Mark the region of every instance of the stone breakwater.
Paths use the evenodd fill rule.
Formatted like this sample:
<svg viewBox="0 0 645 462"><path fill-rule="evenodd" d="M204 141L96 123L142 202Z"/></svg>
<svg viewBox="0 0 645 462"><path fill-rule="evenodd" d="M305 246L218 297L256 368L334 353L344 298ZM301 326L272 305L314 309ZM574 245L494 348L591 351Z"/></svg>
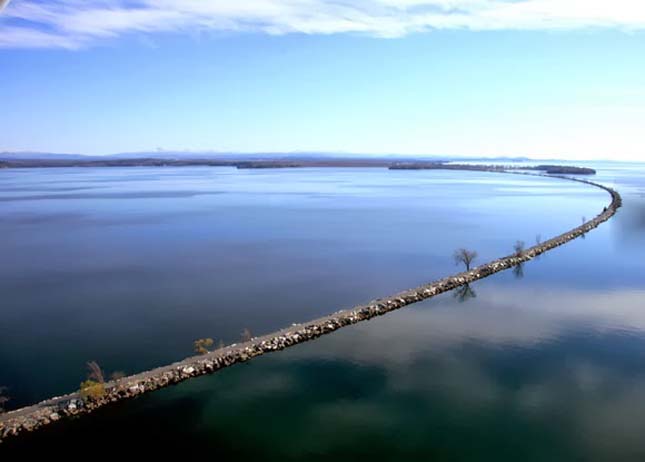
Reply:
<svg viewBox="0 0 645 462"><path fill-rule="evenodd" d="M591 220L565 233L518 253L492 261L467 271L438 280L397 294L346 310L342 310L328 316L303 324L294 324L289 328L239 344L235 344L200 356L191 357L176 363L114 381L105 384L105 394L99 398L82 398L78 392L50 399L34 405L0 415L0 441L41 428L61 420L89 413L109 404L136 397L142 394L182 382L191 378L213 373L228 366L248 361L255 357L318 338L344 327L379 316L406 306L438 295L529 261L537 256L564 244L585 234L611 218L622 205L621 196L613 189L587 180L558 176L554 177L579 182L603 189L611 195L611 202L601 213ZM536 176L548 176L523 173L513 173Z"/></svg>

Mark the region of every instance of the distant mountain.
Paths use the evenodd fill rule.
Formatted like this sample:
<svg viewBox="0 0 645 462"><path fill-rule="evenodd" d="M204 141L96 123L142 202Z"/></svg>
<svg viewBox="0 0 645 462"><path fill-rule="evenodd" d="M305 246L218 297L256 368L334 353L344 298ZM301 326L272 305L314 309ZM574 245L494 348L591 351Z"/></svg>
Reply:
<svg viewBox="0 0 645 462"><path fill-rule="evenodd" d="M252 153L230 152L204 151L144 151L136 152L120 153L101 157L120 159L137 159L144 158L184 160L199 159L240 160L313 160L336 159L367 159L412 160L472 161L519 162L533 161L529 157L470 157L427 155L405 155L393 153L385 154L306 151L282 152L258 152Z"/></svg>
<svg viewBox="0 0 645 462"><path fill-rule="evenodd" d="M525 162L534 160L527 157L461 157L455 156L421 155L380 154L360 153L332 152L303 151L287 152L261 152L253 153L202 151L142 151L138 152L128 152L105 155L91 155L39 152L0 152L0 160L98 160L121 159L152 159L175 160L224 160L229 161L286 160L293 161L312 160L363 159L403 161L427 160L481 162Z"/></svg>
<svg viewBox="0 0 645 462"><path fill-rule="evenodd" d="M93 158L93 156L89 156L77 154L56 153L38 152L0 152L0 160L35 160L33 159L42 160L85 160Z"/></svg>
<svg viewBox="0 0 645 462"><path fill-rule="evenodd" d="M132 152L120 153L106 156L104 157L119 159L133 159L146 158L183 160L200 159L239 160L294 159L319 159L356 158L371 157L383 158L387 156L377 156L365 154L323 152L257 152L253 153L231 152L205 151L143 151L141 152Z"/></svg>

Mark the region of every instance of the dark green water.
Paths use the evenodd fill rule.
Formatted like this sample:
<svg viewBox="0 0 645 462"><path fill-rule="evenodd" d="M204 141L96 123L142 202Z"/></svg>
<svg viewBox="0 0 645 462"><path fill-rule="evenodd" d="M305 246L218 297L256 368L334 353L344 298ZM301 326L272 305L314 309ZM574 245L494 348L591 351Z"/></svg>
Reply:
<svg viewBox="0 0 645 462"><path fill-rule="evenodd" d="M186 168L182 169L85 169L4 171L0 173L1 289L0 378L17 406L76 388L84 376L84 361L95 359L107 369L134 372L190 355L192 339L208 336L234 343L244 327L258 335L453 273L452 250L463 245L478 250L482 262L511 252L514 241L553 236L598 213L609 200L606 193L563 181L463 172L393 172L377 169L313 169L262 171ZM111 457L141 452L203 454L222 460L600 460L643 460L645 451L645 284L644 205L645 168L603 163L597 179L619 189L626 203L617 217L594 232L523 267L523 274L503 273L473 285L474 299L447 294L303 345L133 400L3 446L0 454L100 450Z"/></svg>

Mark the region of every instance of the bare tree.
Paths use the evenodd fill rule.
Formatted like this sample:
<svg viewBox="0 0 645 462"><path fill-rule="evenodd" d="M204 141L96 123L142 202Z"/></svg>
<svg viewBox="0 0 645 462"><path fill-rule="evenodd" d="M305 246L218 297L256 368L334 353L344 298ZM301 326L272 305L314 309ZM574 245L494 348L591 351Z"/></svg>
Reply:
<svg viewBox="0 0 645 462"><path fill-rule="evenodd" d="M464 248L459 248L461 249L456 250L453 256L456 265L464 264L467 271L469 271L472 263L478 256L477 252L468 250Z"/></svg>
<svg viewBox="0 0 645 462"><path fill-rule="evenodd" d="M194 351L198 354L206 354L209 352L208 348L212 346L214 342L212 338L202 338L204 339L199 339L195 341L194 342Z"/></svg>
<svg viewBox="0 0 645 462"><path fill-rule="evenodd" d="M541 234L537 234L536 237L536 243L537 245L541 245L542 243L542 238Z"/></svg>
<svg viewBox="0 0 645 462"><path fill-rule="evenodd" d="M221 349L225 347L225 344L223 340L221 338L218 343L218 348Z"/></svg>
<svg viewBox="0 0 645 462"><path fill-rule="evenodd" d="M90 361L86 364L89 372L88 375L88 379L101 384L105 383L104 373L96 361Z"/></svg>
<svg viewBox="0 0 645 462"><path fill-rule="evenodd" d="M241 341L243 342L247 342L251 340L252 339L252 335L250 330L247 328L246 328L242 331L241 336Z"/></svg>
<svg viewBox="0 0 645 462"><path fill-rule="evenodd" d="M6 396L7 387L0 387L0 414L4 412L5 412L4 406L9 400L10 402L10 398Z"/></svg>
<svg viewBox="0 0 645 462"><path fill-rule="evenodd" d="M519 257L520 255L521 257L524 252L525 248L525 242L520 240L518 240L514 245L515 255Z"/></svg>
<svg viewBox="0 0 645 462"><path fill-rule="evenodd" d="M87 364L88 373L87 380L80 384L80 395L83 400L97 400L105 395L105 375L99 364L95 361L89 361Z"/></svg>
<svg viewBox="0 0 645 462"><path fill-rule="evenodd" d="M126 377L126 375L124 371L115 371L110 374L110 379L113 381L117 381Z"/></svg>
<svg viewBox="0 0 645 462"><path fill-rule="evenodd" d="M582 216L582 224L583 226L586 222L587 221L585 216ZM586 239L586 233L583 231L581 235L582 239Z"/></svg>

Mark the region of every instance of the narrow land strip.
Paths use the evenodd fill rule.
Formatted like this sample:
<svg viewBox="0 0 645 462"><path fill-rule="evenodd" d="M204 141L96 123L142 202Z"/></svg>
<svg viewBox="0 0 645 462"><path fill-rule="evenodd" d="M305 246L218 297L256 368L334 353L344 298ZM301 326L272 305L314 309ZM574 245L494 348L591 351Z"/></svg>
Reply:
<svg viewBox="0 0 645 462"><path fill-rule="evenodd" d="M555 178L584 183L604 190L611 195L611 203L596 217L569 231L523 251L486 263L471 270L447 277L406 291L345 310L302 324L295 324L290 327L240 344L236 344L199 356L194 356L172 364L110 382L105 384L105 394L99 398L82 398L78 392L50 399L37 404L0 415L0 443L5 439L41 428L59 420L92 412L108 404L128 399L199 376L210 374L234 364L248 361L257 356L279 350L320 337L344 327L382 315L419 301L430 298L519 265L585 234L611 218L622 205L622 199L618 192L608 187L586 180L568 177L512 172L501 172Z"/></svg>

